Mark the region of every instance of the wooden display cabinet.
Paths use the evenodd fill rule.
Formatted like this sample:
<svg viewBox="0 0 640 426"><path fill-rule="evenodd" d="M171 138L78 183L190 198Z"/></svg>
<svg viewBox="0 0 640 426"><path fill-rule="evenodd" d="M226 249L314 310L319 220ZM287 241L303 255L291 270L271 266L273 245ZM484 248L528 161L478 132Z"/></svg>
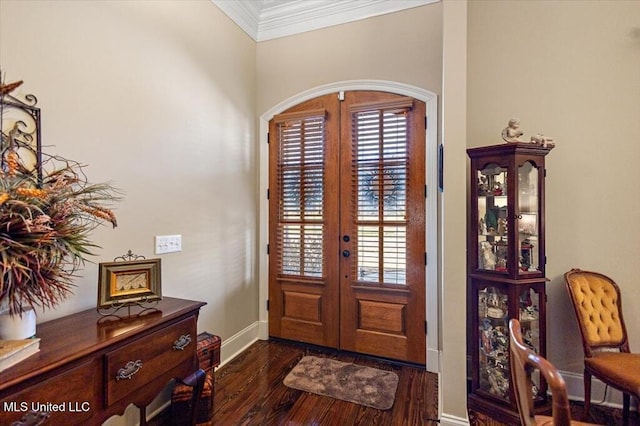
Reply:
<svg viewBox="0 0 640 426"><path fill-rule="evenodd" d="M471 160L471 174L467 258L468 280L468 302L467 317L469 334L468 345L470 391L468 399L468 407L471 421L483 413L504 424L519 424L515 397L510 385L508 320L512 318L521 320L525 341L539 354L546 357L546 295L544 223L544 190L545 172L544 159L552 148L530 143L505 143L497 145L466 150ZM538 377L533 391L540 411L548 409L545 381Z"/></svg>

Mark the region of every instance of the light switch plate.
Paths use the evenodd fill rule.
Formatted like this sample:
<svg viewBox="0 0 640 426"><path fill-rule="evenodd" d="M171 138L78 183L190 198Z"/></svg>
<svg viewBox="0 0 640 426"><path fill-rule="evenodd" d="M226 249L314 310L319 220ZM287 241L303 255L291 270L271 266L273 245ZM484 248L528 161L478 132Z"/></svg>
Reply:
<svg viewBox="0 0 640 426"><path fill-rule="evenodd" d="M162 254L176 252L180 252L182 249L182 240L181 235L166 235L162 236L155 236L155 254Z"/></svg>

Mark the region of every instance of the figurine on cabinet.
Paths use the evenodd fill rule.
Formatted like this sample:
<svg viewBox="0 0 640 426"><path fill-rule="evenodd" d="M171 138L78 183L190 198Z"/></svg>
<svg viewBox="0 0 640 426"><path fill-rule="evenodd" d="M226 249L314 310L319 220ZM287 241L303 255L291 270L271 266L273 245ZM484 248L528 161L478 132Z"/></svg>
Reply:
<svg viewBox="0 0 640 426"><path fill-rule="evenodd" d="M496 369L490 370L488 378L490 386L489 392L496 395L503 396L508 393L508 386L509 382L504 373L503 374L501 370Z"/></svg>
<svg viewBox="0 0 640 426"><path fill-rule="evenodd" d="M522 240L521 245L520 270L524 271L533 271L537 270L532 266L532 261L531 256L533 248L534 247L529 238Z"/></svg>
<svg viewBox="0 0 640 426"><path fill-rule="evenodd" d="M503 318L505 314L505 310L507 303L506 296L498 293L492 286L487 293L487 316L493 318Z"/></svg>
<svg viewBox="0 0 640 426"><path fill-rule="evenodd" d="M507 232L507 222L506 218L498 218L497 225L497 235L500 236L504 236Z"/></svg>
<svg viewBox="0 0 640 426"><path fill-rule="evenodd" d="M528 142L522 139L523 133L520 129L520 120L517 118L512 118L508 123L507 127L504 128L501 133L502 138L505 142L512 143L524 143ZM547 137L540 133L531 136L529 143L539 145L543 147L553 148L555 145L553 138Z"/></svg>
<svg viewBox="0 0 640 426"><path fill-rule="evenodd" d="M537 308L532 301L531 294L527 291L520 296L519 304L520 308L519 317L521 322L536 320L538 319L539 315Z"/></svg>
<svg viewBox="0 0 640 426"><path fill-rule="evenodd" d="M496 260L496 256L493 252L492 244L487 241L482 241L480 244L480 252L479 261L480 269L491 270L495 270Z"/></svg>
<svg viewBox="0 0 640 426"><path fill-rule="evenodd" d="M508 247L508 243L502 237L497 241L495 242L495 246L496 264L494 269L499 272L503 272L507 271L507 263Z"/></svg>
<svg viewBox="0 0 640 426"><path fill-rule="evenodd" d="M485 235L487 232L487 230L484 218L480 217L482 218L479 219L478 228L479 235Z"/></svg>
<svg viewBox="0 0 640 426"><path fill-rule="evenodd" d="M500 196L504 194L503 184L500 182L497 181L493 183L492 194L496 196Z"/></svg>
<svg viewBox="0 0 640 426"><path fill-rule="evenodd" d="M495 212L490 209L486 211L485 218L485 223L488 235L495 235L495 231L497 227L497 221L498 219L495 213Z"/></svg>
<svg viewBox="0 0 640 426"><path fill-rule="evenodd" d="M531 137L530 143L533 143L539 145L543 147L553 147L555 146L555 142L552 138L546 137L540 133L537 134Z"/></svg>
<svg viewBox="0 0 640 426"><path fill-rule="evenodd" d="M508 123L507 127L502 130L502 138L507 142L513 143L522 142L526 142L519 138L524 134L519 128L520 124L520 120L517 118L512 118Z"/></svg>
<svg viewBox="0 0 640 426"><path fill-rule="evenodd" d="M486 176L481 176L478 180L478 191L479 195L487 195L489 191L489 186L488 181Z"/></svg>
<svg viewBox="0 0 640 426"><path fill-rule="evenodd" d="M482 323L481 331L480 336L481 334L481 347L485 354L489 355L492 351L491 338L491 330L492 328L490 320L485 318Z"/></svg>

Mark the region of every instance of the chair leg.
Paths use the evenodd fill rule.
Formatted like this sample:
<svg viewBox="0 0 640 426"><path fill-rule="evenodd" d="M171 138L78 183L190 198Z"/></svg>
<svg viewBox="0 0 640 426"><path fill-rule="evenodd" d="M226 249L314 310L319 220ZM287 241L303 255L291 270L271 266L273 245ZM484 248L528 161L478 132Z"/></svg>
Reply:
<svg viewBox="0 0 640 426"><path fill-rule="evenodd" d="M630 394L626 393L623 393L623 422L624 426L629 424L630 406Z"/></svg>
<svg viewBox="0 0 640 426"><path fill-rule="evenodd" d="M586 421L589 417L590 408L591 400L590 402L591 396L591 375L585 368L584 373L584 408L582 418L583 421Z"/></svg>
<svg viewBox="0 0 640 426"><path fill-rule="evenodd" d="M190 425L196 425L196 423L198 412L198 404L203 390L206 374L203 369L199 369L187 377L183 379L177 379L177 381L181 382L188 386L193 388L192 396L190 406L191 410L189 422Z"/></svg>

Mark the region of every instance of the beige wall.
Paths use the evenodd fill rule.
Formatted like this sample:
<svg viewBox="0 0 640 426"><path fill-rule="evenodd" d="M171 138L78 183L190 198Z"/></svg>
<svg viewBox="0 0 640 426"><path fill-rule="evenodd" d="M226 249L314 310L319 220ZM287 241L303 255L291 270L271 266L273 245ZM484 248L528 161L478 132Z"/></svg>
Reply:
<svg viewBox="0 0 640 426"><path fill-rule="evenodd" d="M259 116L277 104L301 92L326 84L349 80L387 80L416 86L439 94L441 86L441 53L442 49L441 22L441 2L386 15L259 43L257 49L257 112Z"/></svg>
<svg viewBox="0 0 640 426"><path fill-rule="evenodd" d="M640 352L640 120L640 1L579 2L549 1L470 1L468 17L468 146L479 146L500 142L500 131L512 116L519 117L526 137L538 131L555 138L557 145L547 157L547 207L546 216L548 296L548 357L562 370L582 373L582 349L574 316L566 292L563 273L574 267L605 273L617 281L622 291L624 312L632 349Z"/></svg>
<svg viewBox="0 0 640 426"><path fill-rule="evenodd" d="M162 294L208 302L200 314L199 327L227 338L257 321L256 236L255 61L257 44L226 17L213 3L206 1L23 1L1 0L0 5L0 65L7 80L24 80L23 93L35 93L43 112L43 138L48 150L88 164L87 172L92 182L109 180L125 192L125 200L117 206L118 229L100 228L93 238L101 247L94 262L109 261L130 249L151 259L154 255L154 235L182 234L183 251L159 256L162 260ZM39 322L95 306L97 294L97 264L87 264L72 296L56 309L38 315Z"/></svg>

